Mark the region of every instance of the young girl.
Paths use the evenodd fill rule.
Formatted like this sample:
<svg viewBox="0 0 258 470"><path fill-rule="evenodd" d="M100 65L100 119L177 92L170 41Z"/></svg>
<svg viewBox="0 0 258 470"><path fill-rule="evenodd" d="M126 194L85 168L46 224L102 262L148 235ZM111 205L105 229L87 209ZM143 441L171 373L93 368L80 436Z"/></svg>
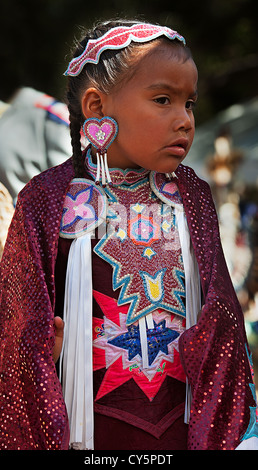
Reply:
<svg viewBox="0 0 258 470"><path fill-rule="evenodd" d="M220 243L217 220L208 185L182 163L190 148L194 137L194 108L197 97L197 70L184 38L170 28L134 22L111 22L96 26L80 43L66 72L68 79L68 101L73 152L72 159L35 177L19 195L1 265L1 363L0 440L2 449L43 449L202 450L235 449L256 440L257 431L255 391L242 314L228 274ZM62 348L59 380L54 363L59 357ZM81 151L83 132L90 144Z"/></svg>

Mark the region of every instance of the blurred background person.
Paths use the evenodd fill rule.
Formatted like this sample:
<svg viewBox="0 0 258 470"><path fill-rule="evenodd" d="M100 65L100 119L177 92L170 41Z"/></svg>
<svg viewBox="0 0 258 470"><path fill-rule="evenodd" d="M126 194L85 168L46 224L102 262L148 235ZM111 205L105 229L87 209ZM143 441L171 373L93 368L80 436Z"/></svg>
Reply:
<svg viewBox="0 0 258 470"><path fill-rule="evenodd" d="M2 106L3 111L0 120L0 180L9 192L15 203L18 193L32 177L48 168L61 163L71 156L71 150L69 126L68 113L66 105L58 101L54 98L44 93L28 87L23 87L17 91L8 103Z"/></svg>
<svg viewBox="0 0 258 470"><path fill-rule="evenodd" d="M14 212L13 201L11 196L7 189L4 186L4 185L0 183L0 261L2 256L2 255L7 235L9 226Z"/></svg>

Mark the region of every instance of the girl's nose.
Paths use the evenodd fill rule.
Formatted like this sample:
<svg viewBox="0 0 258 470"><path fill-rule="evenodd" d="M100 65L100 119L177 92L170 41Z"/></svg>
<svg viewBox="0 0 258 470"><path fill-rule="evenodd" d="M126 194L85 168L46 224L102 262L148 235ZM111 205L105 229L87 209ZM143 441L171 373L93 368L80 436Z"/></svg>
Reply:
<svg viewBox="0 0 258 470"><path fill-rule="evenodd" d="M191 112L185 108L181 109L176 110L176 115L174 123L174 126L176 131L181 130L185 130L183 131L187 132L192 129L194 125L194 121Z"/></svg>

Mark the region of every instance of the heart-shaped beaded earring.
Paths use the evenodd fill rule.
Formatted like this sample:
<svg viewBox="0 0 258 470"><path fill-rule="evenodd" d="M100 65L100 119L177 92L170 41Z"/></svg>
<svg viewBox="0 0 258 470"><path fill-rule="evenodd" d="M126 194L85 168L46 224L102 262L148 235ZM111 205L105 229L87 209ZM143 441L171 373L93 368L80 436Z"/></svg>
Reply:
<svg viewBox="0 0 258 470"><path fill-rule="evenodd" d="M116 137L118 132L118 125L116 121L110 117L106 116L100 119L94 118L90 118L85 121L82 128L84 134L86 138L97 150L96 157L97 155L97 171L95 183L96 181L97 185L100 181L100 173L101 175L101 181L103 186L112 183L108 167L107 158L107 150Z"/></svg>

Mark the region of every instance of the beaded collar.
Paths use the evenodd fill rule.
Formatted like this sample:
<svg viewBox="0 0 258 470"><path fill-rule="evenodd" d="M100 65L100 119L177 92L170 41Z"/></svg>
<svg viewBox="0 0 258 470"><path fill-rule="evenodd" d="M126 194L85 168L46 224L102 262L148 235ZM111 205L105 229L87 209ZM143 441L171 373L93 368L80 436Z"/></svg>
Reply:
<svg viewBox="0 0 258 470"><path fill-rule="evenodd" d="M134 184L147 176L151 171L143 168L135 169L128 169L124 170L119 168L109 168L110 175L112 180L112 185L117 186ZM97 170L97 166L92 160L91 152L89 147L86 154L85 163L87 172L95 179Z"/></svg>

